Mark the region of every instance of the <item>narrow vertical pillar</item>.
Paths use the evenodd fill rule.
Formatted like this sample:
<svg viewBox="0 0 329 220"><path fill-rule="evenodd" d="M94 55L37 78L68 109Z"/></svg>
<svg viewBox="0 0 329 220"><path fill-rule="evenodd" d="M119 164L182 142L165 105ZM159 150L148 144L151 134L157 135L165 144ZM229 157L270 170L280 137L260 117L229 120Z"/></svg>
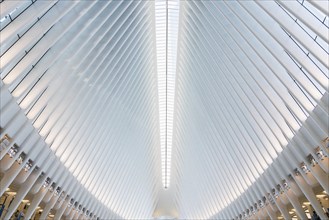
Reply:
<svg viewBox="0 0 329 220"><path fill-rule="evenodd" d="M42 186L37 194L36 193L32 200L28 209L25 216L25 219L30 219L30 218L33 214L35 211L37 207L40 203L44 197L47 192L47 191L48 190L43 187Z"/></svg>
<svg viewBox="0 0 329 220"><path fill-rule="evenodd" d="M289 213L288 212L286 208L286 205L282 203L281 198L280 200L280 196L277 200L276 198L276 204L278 208L282 214L285 219L289 219L291 218Z"/></svg>
<svg viewBox="0 0 329 220"><path fill-rule="evenodd" d="M27 179L21 186L16 196L8 210L7 215L6 213L5 219L9 219L14 213L17 208L20 204L21 202L27 194L32 187L35 182L39 176L39 175L41 172L41 170L37 170L39 171L33 172L31 173Z"/></svg>
<svg viewBox="0 0 329 220"><path fill-rule="evenodd" d="M312 205L312 206L317 213L320 217L321 219L325 219L327 218L322 209L322 208L317 200L317 199L313 191L312 191L310 186L309 186L301 175L297 176L294 176L294 178L297 184L300 188L306 197Z"/></svg>
<svg viewBox="0 0 329 220"><path fill-rule="evenodd" d="M290 191L285 192L287 197L293 206L296 211L297 214L300 219L307 219L307 217L301 205L298 200L298 199L295 194L294 194L292 190L288 190Z"/></svg>

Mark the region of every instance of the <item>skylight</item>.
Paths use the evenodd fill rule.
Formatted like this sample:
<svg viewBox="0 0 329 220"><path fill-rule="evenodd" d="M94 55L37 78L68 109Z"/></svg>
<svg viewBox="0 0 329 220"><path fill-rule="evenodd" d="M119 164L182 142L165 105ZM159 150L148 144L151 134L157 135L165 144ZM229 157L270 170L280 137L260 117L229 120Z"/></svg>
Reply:
<svg viewBox="0 0 329 220"><path fill-rule="evenodd" d="M156 39L157 59L158 81L159 106L160 128L161 155L162 161L162 181L164 188L168 188L170 184L171 157L172 147L173 116L174 112L175 84L176 69L177 47L178 28L179 10L179 0L156 0L155 5L156 27Z"/></svg>

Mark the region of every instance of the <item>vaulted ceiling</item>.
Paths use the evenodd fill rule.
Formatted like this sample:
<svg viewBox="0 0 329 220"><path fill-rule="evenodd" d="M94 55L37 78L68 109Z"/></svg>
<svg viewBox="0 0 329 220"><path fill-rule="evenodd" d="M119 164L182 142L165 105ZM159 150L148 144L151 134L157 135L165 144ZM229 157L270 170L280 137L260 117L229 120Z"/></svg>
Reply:
<svg viewBox="0 0 329 220"><path fill-rule="evenodd" d="M50 149L48 154L29 147L28 155L40 168L49 155L55 155L63 169L63 174L73 177L90 196L109 210L114 216L132 219L168 215L184 219L200 219L226 217L233 218L262 197L291 172L328 134L328 25L328 1L180 1L169 0L178 14L168 23L176 26L168 37L177 37L168 45L162 41L167 50L160 45L161 37L156 8L161 1L41 1L1 1L1 86L9 92L20 109L19 115L25 116L33 128L25 131L24 138L18 139L22 146L29 134L37 133L45 148ZM161 98L161 68L171 68L169 99L172 103L169 108L172 129L162 125L161 110L169 101ZM172 144L169 151L161 145L162 129L166 129L166 137ZM2 128L8 127L7 114L2 114ZM161 53L172 61L161 64ZM163 178L170 178L168 189L164 189ZM60 182L62 175L55 175L56 182ZM164 155L172 160L164 160Z"/></svg>

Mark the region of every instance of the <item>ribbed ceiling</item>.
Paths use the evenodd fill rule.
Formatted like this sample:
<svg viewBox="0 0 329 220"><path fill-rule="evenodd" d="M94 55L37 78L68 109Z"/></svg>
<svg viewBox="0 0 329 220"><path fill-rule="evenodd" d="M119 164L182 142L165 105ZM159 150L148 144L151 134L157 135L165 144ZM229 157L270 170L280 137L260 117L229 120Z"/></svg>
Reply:
<svg viewBox="0 0 329 220"><path fill-rule="evenodd" d="M183 1L181 5L181 14L177 68L176 112L174 135L174 146L176 158L178 188L177 199L181 217L189 219L206 219L214 216L242 195L252 186L254 196L260 197L258 190L263 189L254 184L280 154L305 122L328 88L328 31L327 27L313 16L297 1L274 2L276 1ZM325 122L317 117L316 122L322 126L318 132L326 134ZM302 17L306 21L296 23L294 17ZM320 110L328 114L328 108L322 105ZM240 210L246 209L237 205L233 209ZM310 37L318 34L317 41ZM253 204L251 195L249 204ZM258 182L267 185L265 181ZM313 23L318 25L306 26Z"/></svg>
<svg viewBox="0 0 329 220"><path fill-rule="evenodd" d="M177 54L177 60L171 60L171 70L176 72L176 80L170 97L175 104L170 107L173 112L173 120L171 162L168 166L171 170L170 196L163 196L161 153L159 103L159 84L158 71L163 70L156 42L155 2L151 1L41 1L1 1L1 79L43 141L66 169L61 173L75 178L90 196L108 208L114 216L127 219L151 219L159 201L172 201L180 219L233 218L261 198L290 172L322 139L328 136L328 37L328 1L180 1L178 20L172 21L178 28L177 48L170 48L170 59ZM28 155L37 163L41 154L35 152ZM53 180L58 182L62 175L56 174ZM103 212L98 215L104 218L109 216Z"/></svg>
<svg viewBox="0 0 329 220"><path fill-rule="evenodd" d="M10 85L10 91L49 147L76 179L93 195L115 213L124 218L152 218L156 197L157 188L161 188L161 163L159 143L159 130L154 17L154 4L144 1L37 1L31 5L31 1L21 1L16 10L28 9L1 32L1 51L5 51L1 58L3 83ZM4 8L12 5L9 1L2 3ZM13 60L24 59L15 66ZM18 33L13 39L12 33Z"/></svg>

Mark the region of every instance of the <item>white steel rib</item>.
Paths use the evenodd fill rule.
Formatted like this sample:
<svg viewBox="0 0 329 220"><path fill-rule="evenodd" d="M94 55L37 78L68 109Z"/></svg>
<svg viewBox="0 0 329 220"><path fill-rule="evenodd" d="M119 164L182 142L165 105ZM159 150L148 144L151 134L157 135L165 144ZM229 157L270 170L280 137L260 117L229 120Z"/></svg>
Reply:
<svg viewBox="0 0 329 220"><path fill-rule="evenodd" d="M328 1L314 0L222 1L180 1L176 0L134 1L103 0L96 1L34 0L6 1L0 2L1 127L0 144L0 205L0 219L8 219L21 212L26 219L219 219L308 219L314 210L321 219L326 219L325 208L329 208L328 196L329 134L329 32Z"/></svg>

